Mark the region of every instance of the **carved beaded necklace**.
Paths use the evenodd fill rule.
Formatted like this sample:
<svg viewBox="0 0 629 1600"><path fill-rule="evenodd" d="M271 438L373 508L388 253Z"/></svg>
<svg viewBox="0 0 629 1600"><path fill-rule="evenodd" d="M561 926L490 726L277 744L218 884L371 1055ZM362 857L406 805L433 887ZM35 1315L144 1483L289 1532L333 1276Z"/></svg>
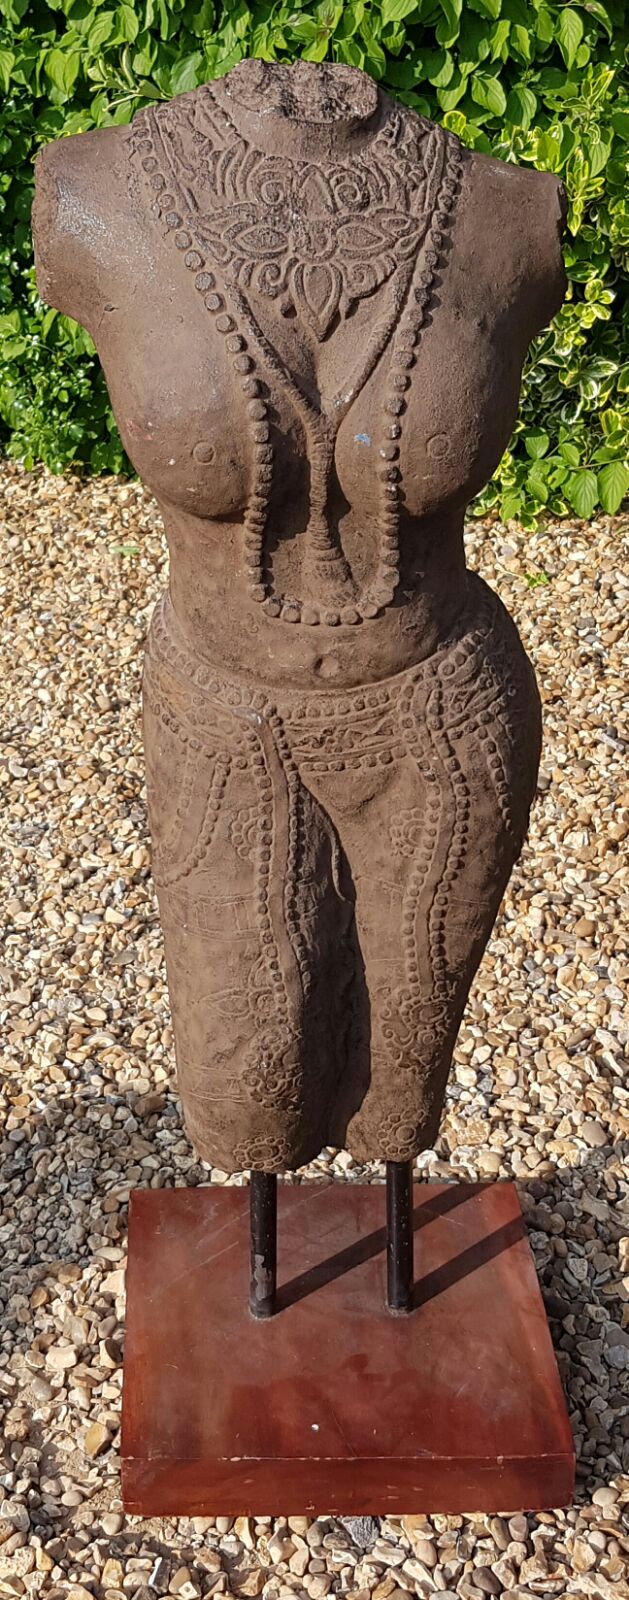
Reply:
<svg viewBox="0 0 629 1600"><path fill-rule="evenodd" d="M399 579L399 523L403 495L399 462L403 422L422 328L447 238L460 181L461 148L454 136L405 109L393 107L380 128L355 157L319 165L266 154L247 141L209 84L165 106L143 110L132 122L130 141L153 195L153 207L194 278L195 287L224 341L245 396L253 459L253 481L243 525L245 570L250 594L269 617L310 625L351 625L376 617L394 599ZM357 594L352 574L325 508L339 425L388 347L390 353L379 446L376 570ZM304 561L324 602L316 605L275 591L265 548L273 477L273 444L261 372L272 375L288 395L305 429L310 469L310 511L304 538ZM281 314L296 313L316 340L323 340L354 303L386 285L389 301L367 340L357 369L325 408L315 406L257 322L247 289L277 300Z"/></svg>

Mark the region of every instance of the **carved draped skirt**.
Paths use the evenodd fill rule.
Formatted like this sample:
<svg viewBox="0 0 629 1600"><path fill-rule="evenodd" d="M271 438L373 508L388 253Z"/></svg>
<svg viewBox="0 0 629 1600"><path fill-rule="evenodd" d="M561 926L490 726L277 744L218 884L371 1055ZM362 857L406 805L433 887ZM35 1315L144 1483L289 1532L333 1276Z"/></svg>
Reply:
<svg viewBox="0 0 629 1600"><path fill-rule="evenodd" d="M482 580L470 575L466 608L454 632L428 659L390 679L352 690L272 691L227 678L213 664L192 655L166 596L156 608L149 635L144 675L144 724L154 873L163 927L180 1091L187 1129L199 1155L224 1170L290 1170L315 1157L324 1145L345 1146L360 1159L407 1159L434 1142L451 1058L466 998L525 834L540 754L540 706L534 676L511 618Z"/></svg>

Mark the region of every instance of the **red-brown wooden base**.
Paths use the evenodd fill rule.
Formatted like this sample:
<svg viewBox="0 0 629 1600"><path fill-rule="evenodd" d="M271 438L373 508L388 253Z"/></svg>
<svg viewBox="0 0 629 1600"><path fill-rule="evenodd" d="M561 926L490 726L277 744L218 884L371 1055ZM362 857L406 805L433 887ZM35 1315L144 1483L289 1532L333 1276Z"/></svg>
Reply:
<svg viewBox="0 0 629 1600"><path fill-rule="evenodd" d="M538 1509L571 1503L574 1483L574 1447L549 1332L515 1189L510 1183L415 1187L415 1307L408 1316L391 1316L385 1309L385 1194L382 1186L280 1186L278 1200L279 1313L267 1322L255 1322L248 1309L249 1225L247 1189L219 1187L135 1192L131 1202L122 1448L123 1495L127 1510L146 1515L410 1513Z"/></svg>

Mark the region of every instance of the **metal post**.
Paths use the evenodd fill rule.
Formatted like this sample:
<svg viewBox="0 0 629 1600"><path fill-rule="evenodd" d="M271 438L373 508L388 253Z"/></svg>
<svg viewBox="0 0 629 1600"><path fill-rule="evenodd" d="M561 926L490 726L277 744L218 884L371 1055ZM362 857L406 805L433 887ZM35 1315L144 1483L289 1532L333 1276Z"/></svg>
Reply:
<svg viewBox="0 0 629 1600"><path fill-rule="evenodd" d="M390 1311L396 1313L409 1312L413 1282L412 1170L411 1161L386 1161L387 1214L387 1304Z"/></svg>
<svg viewBox="0 0 629 1600"><path fill-rule="evenodd" d="M252 1170L250 1177L250 1227L251 1249L250 1308L254 1317L261 1319L272 1317L276 1309L277 1208L277 1175Z"/></svg>

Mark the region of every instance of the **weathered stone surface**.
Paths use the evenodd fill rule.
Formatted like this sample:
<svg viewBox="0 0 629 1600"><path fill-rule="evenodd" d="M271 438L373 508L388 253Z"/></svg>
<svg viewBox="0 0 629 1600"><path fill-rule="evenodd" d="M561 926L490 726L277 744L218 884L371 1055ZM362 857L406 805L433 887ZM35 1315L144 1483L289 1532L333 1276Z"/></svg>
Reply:
<svg viewBox="0 0 629 1600"><path fill-rule="evenodd" d="M162 503L172 552L172 595L155 612L146 660L144 710L154 870L168 954L181 1092L189 1132L199 1152L224 1169L297 1167L329 1144L361 1157L409 1158L433 1142L461 1011L526 829L539 758L540 717L534 678L513 625L496 598L465 568L463 512L508 443L527 344L561 304L565 284L559 242L562 201L555 178L466 152L452 133L395 104L366 75L344 66L247 61L210 85L136 116L131 129L114 127L51 145L39 158L35 219L40 293L90 328L105 366L116 416L131 458ZM107 905L104 921L122 927L123 913ZM99 221L85 222L87 197Z"/></svg>

